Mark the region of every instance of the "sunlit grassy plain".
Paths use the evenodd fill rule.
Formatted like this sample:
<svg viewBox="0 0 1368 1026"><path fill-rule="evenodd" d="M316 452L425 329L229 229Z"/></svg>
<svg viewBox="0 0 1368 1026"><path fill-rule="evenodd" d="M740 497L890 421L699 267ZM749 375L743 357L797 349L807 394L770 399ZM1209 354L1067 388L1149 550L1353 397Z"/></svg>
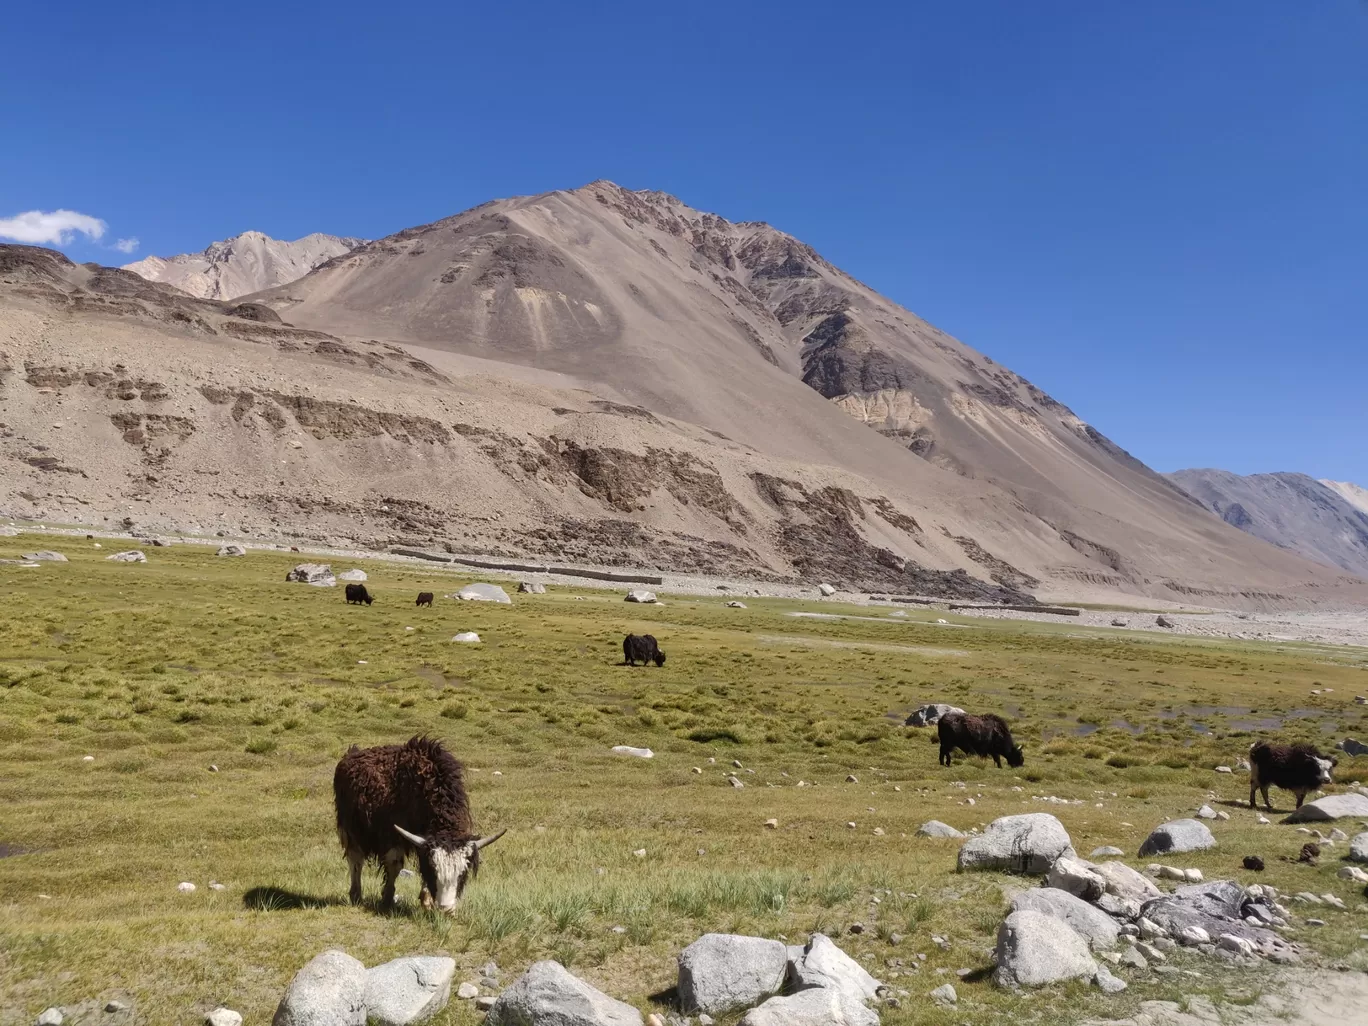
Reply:
<svg viewBox="0 0 1368 1026"><path fill-rule="evenodd" d="M294 970L323 948L341 947L370 965L403 954L448 952L464 979L493 957L509 983L529 961L549 956L643 1010L674 981L674 954L709 929L801 938L813 930L840 931L840 945L909 996L885 1023L1067 1022L1092 1014L1124 1015L1145 998L1259 992L1271 978L1186 954L1174 961L1203 977L1137 977L1119 999L1074 986L1019 999L954 971L985 968L1006 897L1021 879L954 873L956 843L913 836L932 817L966 830L1004 814L1045 810L1062 818L1082 855L1106 843L1134 852L1149 829L1208 800L1243 801L1246 778L1213 773L1217 763L1234 764L1259 732L1322 740L1368 730L1352 695L1368 691L1368 653L1360 649L1204 641L1044 624L974 620L917 608L894 620L886 610L747 598L748 610L725 609L726 593L647 607L623 604L620 592L562 589L499 606L439 600L435 610L413 608L419 589L445 593L474 578L402 563L367 562L374 607L346 607L341 591L284 583L289 553L220 558L200 545L150 549L146 565L108 563L88 539L0 538L0 557L55 546L72 562L0 570L0 844L26 852L0 858L0 1023L28 1023L47 1005L122 998L149 1024L188 1023L221 1003L265 1023ZM509 829L451 920L417 910L415 881L402 880L396 914L377 913L378 876L367 877L368 907L346 905L346 873L332 828L331 769L347 745L397 742L423 730L444 738L465 762L479 826ZM1216 850L1176 862L1252 882L1238 864L1245 853L1266 858L1265 881L1290 891L1336 892L1350 910L1317 909L1327 926L1297 931L1326 961L1365 967L1363 895L1336 876L1337 855L1315 868L1287 863L1306 837L1229 803ZM933 699L1008 715L1028 756L1016 772L971 760L941 769L928 732L900 726L908 710ZM653 632L670 657L663 669L618 666L625 631ZM957 1010L937 1010L924 995L949 979L962 995ZM477 1022L472 1006L454 1000L436 1023ZM612 744L651 746L651 762L608 754ZM1368 760L1342 761L1340 780L1368 777ZM818 610L883 619L816 619L787 614ZM482 646L451 644L456 630L478 630ZM744 790L725 783L736 758ZM1032 796L1059 796L1082 804L1045 804Z"/></svg>

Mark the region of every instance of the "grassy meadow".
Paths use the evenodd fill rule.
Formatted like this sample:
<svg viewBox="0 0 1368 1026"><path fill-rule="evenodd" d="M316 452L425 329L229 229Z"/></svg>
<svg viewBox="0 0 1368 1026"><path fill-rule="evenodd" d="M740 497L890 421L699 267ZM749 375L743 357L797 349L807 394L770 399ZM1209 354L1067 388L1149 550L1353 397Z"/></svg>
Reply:
<svg viewBox="0 0 1368 1026"><path fill-rule="evenodd" d="M265 1023L297 967L325 948L341 947L370 965L407 953L451 954L464 980L493 958L507 984L530 962L547 956L644 1011L673 983L676 952L704 931L738 931L797 940L823 929L891 986L910 992L885 1023L1067 1022L1095 1014L1128 1015L1140 1000L1196 994L1251 998L1272 976L1181 953L1169 963L1202 975L1127 977L1131 990L1113 999L1078 985L1021 998L996 992L983 974L1007 897L1029 880L955 872L956 842L914 836L933 817L966 831L1006 814L1046 810L1062 819L1081 855L1109 843L1133 853L1151 828L1209 801L1232 817L1212 825L1220 847L1173 863L1252 882L1239 860L1259 853L1269 866L1259 878L1284 890L1339 894L1349 910L1316 909L1327 925L1295 930L1324 963L1368 967L1368 915L1360 889L1335 877L1345 845L1313 867L1285 862L1307 839L1289 826L1256 824L1244 774L1220 775L1262 734L1322 741L1367 732L1368 651L1310 645L1233 643L1024 622L977 620L920 608L894 619L887 609L747 598L748 610L725 608L729 596L668 597L660 608L624 604L620 592L557 587L502 607L440 598L476 577L381 560L364 562L376 604L350 608L336 590L283 582L297 555L255 552L232 560L196 544L147 549L146 565L106 562L119 543L33 535L0 539L0 558L56 547L70 563L0 569L0 1024L30 1023L45 1006L125 1000L145 1024L191 1023L220 1003ZM366 907L346 904L347 876L332 824L331 773L347 745L397 742L423 731L443 738L468 767L473 809L483 830L508 828L452 918L419 910L416 879L402 879L395 913L378 913L379 873L368 874ZM930 732L900 726L911 708L937 699L1008 716L1028 761L1017 771L970 759L939 768ZM619 666L626 631L654 633L669 656L663 669ZM939 1010L924 995L945 981L959 988L959 1008ZM454 1000L437 1024L478 1022L472 1005ZM1368 759L1341 759L1339 781L1368 778ZM651 762L609 754L617 743L654 748ZM414 609L418 590L438 593L436 609ZM452 644L461 630L477 630L481 646Z"/></svg>

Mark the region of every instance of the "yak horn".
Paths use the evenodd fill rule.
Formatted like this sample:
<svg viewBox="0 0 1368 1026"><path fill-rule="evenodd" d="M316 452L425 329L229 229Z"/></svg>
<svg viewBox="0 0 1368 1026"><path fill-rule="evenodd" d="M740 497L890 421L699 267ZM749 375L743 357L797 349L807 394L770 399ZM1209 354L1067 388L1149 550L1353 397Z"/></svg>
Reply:
<svg viewBox="0 0 1368 1026"><path fill-rule="evenodd" d="M395 831L415 846L420 847L424 846L428 843L425 838L410 832L395 824L394 825Z"/></svg>
<svg viewBox="0 0 1368 1026"><path fill-rule="evenodd" d="M479 850L493 843L498 840L507 832L507 827L496 834L479 839L475 843L475 849Z"/></svg>

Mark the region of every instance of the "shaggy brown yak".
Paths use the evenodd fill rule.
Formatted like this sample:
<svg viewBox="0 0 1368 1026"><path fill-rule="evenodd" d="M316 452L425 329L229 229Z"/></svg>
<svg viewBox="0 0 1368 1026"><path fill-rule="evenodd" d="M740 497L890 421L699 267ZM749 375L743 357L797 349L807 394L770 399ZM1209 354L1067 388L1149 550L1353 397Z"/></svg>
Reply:
<svg viewBox="0 0 1368 1026"><path fill-rule="evenodd" d="M481 838L474 829L463 781L463 767L438 740L419 735L402 744L361 749L353 745L338 764L333 778L338 836L351 870L350 901L361 902L361 871L368 858L381 862L385 876L381 907L393 906L395 881L407 857L416 854L422 883L422 906L452 912L466 885L478 872L481 849L501 837L504 832Z"/></svg>

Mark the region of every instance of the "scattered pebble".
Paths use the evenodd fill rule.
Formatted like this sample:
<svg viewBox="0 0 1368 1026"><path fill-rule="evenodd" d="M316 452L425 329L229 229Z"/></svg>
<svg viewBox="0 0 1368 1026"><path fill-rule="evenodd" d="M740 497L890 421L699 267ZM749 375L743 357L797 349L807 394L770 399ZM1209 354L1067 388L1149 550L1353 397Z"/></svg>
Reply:
<svg viewBox="0 0 1368 1026"><path fill-rule="evenodd" d="M208 768L210 772L215 773L219 772L219 767L215 764L210 764Z"/></svg>
<svg viewBox="0 0 1368 1026"><path fill-rule="evenodd" d="M778 820L775 818L771 818L764 821L764 826L770 829L777 829L778 825Z"/></svg>
<svg viewBox="0 0 1368 1026"><path fill-rule="evenodd" d="M937 988L929 993L929 997L938 1004L943 1005L955 1005L958 999L956 990L952 985L947 983Z"/></svg>
<svg viewBox="0 0 1368 1026"><path fill-rule="evenodd" d="M196 884L186 881L184 882L180 882L177 886L177 890L182 893L193 893L196 889Z"/></svg>
<svg viewBox="0 0 1368 1026"><path fill-rule="evenodd" d="M50 1007L42 1012L36 1020L36 1026L61 1026L64 1020L64 1016L61 1010L55 1007Z"/></svg>
<svg viewBox="0 0 1368 1026"><path fill-rule="evenodd" d="M459 986L457 992L457 997L462 1000L473 1000L481 995L478 985L471 982L462 982Z"/></svg>
<svg viewBox="0 0 1368 1026"><path fill-rule="evenodd" d="M211 881L208 885L211 890L218 892L225 890L225 885L216 881Z"/></svg>
<svg viewBox="0 0 1368 1026"><path fill-rule="evenodd" d="M104 1010L108 1013L115 1013L127 1010L128 1005L123 1002L116 1000L110 1000L105 1006Z"/></svg>
<svg viewBox="0 0 1368 1026"><path fill-rule="evenodd" d="M92 755L87 755L83 757L83 762L94 762L96 758Z"/></svg>
<svg viewBox="0 0 1368 1026"><path fill-rule="evenodd" d="M633 851L633 855L639 858L644 858L647 854L647 850L644 848Z"/></svg>

